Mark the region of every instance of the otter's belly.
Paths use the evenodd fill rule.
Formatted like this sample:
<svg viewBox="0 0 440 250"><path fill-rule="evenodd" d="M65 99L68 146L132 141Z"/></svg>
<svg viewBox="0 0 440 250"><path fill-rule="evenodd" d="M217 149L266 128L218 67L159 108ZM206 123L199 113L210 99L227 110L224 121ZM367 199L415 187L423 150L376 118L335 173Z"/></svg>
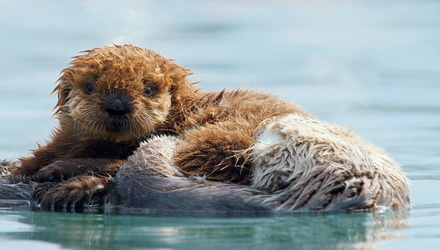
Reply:
<svg viewBox="0 0 440 250"><path fill-rule="evenodd" d="M400 208L409 204L409 191L406 178L397 164L380 150L370 145L366 145L351 131L344 128L297 115L293 114L274 118L265 121L257 128L252 148L252 186L208 181L202 177L185 176L173 161L173 155L180 141L173 137L159 137L141 145L140 149L123 165L116 178L117 186L116 191L117 203L123 207L174 210L240 211L269 211L273 212L310 211L344 211L371 210L385 208Z"/></svg>

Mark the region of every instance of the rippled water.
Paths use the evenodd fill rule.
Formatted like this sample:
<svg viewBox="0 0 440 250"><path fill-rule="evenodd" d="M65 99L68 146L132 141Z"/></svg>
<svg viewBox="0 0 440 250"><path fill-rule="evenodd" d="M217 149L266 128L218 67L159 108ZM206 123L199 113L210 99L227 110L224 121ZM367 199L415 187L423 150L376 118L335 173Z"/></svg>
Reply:
<svg viewBox="0 0 440 250"><path fill-rule="evenodd" d="M195 71L194 80L206 90L251 88L273 93L297 103L323 120L351 128L367 140L385 149L399 162L411 181L412 209L407 211L376 213L313 215L267 218L217 218L130 216L32 212L18 209L0 208L0 244L3 249L57 249L64 248L87 249L199 248L208 246L212 248L319 249L438 249L440 243L440 1L294 1L102 1L22 1L0 1L0 49L0 159L15 159L29 154L29 150L36 148L36 142L43 143L57 122L51 118L51 110L55 104L55 97L49 95L60 72L77 52L99 46L130 42L141 47L151 48Z"/></svg>

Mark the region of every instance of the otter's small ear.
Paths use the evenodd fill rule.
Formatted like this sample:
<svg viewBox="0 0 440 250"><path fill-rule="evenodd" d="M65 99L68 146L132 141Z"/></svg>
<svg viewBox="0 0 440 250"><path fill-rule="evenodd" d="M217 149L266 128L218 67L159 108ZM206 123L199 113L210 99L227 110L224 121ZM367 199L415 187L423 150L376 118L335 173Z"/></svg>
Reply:
<svg viewBox="0 0 440 250"><path fill-rule="evenodd" d="M53 91L52 94L57 93L58 99L57 103L54 109L57 109L56 113L60 112L62 108L69 100L69 96L72 89L72 86L62 79L61 79L57 82L59 83Z"/></svg>
<svg viewBox="0 0 440 250"><path fill-rule="evenodd" d="M175 105L180 106L180 102L188 97L194 96L194 95L198 90L194 87L195 83L190 82L187 77L188 76L193 74L191 71L175 64L175 67L171 67L169 72L170 80L170 87L169 91L172 97L172 101Z"/></svg>

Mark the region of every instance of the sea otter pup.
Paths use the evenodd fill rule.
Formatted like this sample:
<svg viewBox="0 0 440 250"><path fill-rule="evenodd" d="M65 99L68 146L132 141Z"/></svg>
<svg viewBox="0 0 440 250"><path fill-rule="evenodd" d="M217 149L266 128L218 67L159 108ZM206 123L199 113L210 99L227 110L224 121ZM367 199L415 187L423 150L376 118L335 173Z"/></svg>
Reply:
<svg viewBox="0 0 440 250"><path fill-rule="evenodd" d="M39 182L47 182L37 186L33 198L43 207L55 206L80 205L88 202L102 203L104 195L111 191L118 199L118 204L145 204L132 194L150 190L165 192L181 190L173 185L159 186L177 178L185 188L188 182L200 188L192 177L201 177L214 197L213 189L232 191L221 193L221 197L236 197L235 204L245 196L251 197L264 207L268 204L278 207L281 201L308 200L303 196L312 197L324 185L332 186L328 191L334 198L347 195L347 190L353 191L349 198L363 196L365 181L356 182L355 178L367 177L378 169L377 163L362 146L340 151L340 147L331 140L353 141L352 136L335 133L339 129L325 130L326 124L310 138L296 137L303 132L290 128L316 123L314 118L293 103L281 100L271 95L248 90L224 91L206 93L198 90L188 78L190 71L150 50L142 49L131 45L115 46L87 50L71 62L69 67L63 70L55 91L59 95L56 114L61 125L53 134L52 141L34 151L34 156L22 159L20 165L12 170L13 174L25 175ZM153 135L174 140L173 149L167 157L154 163L134 164L133 159L151 157L143 154L142 148L151 146ZM150 180L153 174L168 178L152 186L140 185L133 189L132 182L123 181L133 177L137 180ZM408 194L405 177L399 175L398 181L403 193ZM376 200L384 201L378 187L377 199L368 206L355 205L359 208L370 209ZM173 175L161 173L163 161ZM410 200L404 195L396 204L403 205ZM342 154L349 154L353 161L340 160ZM241 190L245 193L237 198L232 190ZM325 210L332 202L327 202L318 210ZM322 135L324 130L331 139L326 141ZM320 184L306 181L317 177ZM292 131L283 135L284 126ZM139 150L135 152L142 141L147 141ZM301 186L307 188L311 193L306 194ZM368 171L357 171L358 165ZM393 162L390 168L399 170ZM179 195L188 198L186 191ZM132 169L142 169L138 173Z"/></svg>
<svg viewBox="0 0 440 250"><path fill-rule="evenodd" d="M77 56L63 72L54 91L58 96L55 113L61 125L54 132L52 139L48 144L33 151L33 156L21 159L21 165L12 170L13 174L25 175L39 182L66 180L74 176L85 174L104 175L114 175L117 169L138 146L140 142L149 138L153 135L177 135L185 141L178 150L175 160L183 172L189 175L203 176L208 179L225 182L250 183L248 154L246 150L252 143L253 132L260 122L271 117L294 113L310 116L295 105L267 94L240 90L229 92L224 91L205 93L195 88L188 78L190 71L150 50L143 49L130 45L116 46L100 48L85 51L83 55Z"/></svg>

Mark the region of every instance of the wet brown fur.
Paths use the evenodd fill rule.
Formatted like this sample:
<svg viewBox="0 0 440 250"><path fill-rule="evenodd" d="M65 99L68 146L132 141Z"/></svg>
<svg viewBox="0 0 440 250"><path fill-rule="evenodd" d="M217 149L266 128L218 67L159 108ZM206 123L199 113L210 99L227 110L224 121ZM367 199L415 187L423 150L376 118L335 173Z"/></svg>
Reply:
<svg viewBox="0 0 440 250"><path fill-rule="evenodd" d="M64 180L77 175L87 174L114 175L119 167L138 146L140 142L154 135L174 135L180 137L183 142L177 150L175 159L182 172L224 182L250 183L250 164L248 160L248 150L253 143L252 139L255 128L264 120L268 118L293 113L310 116L294 104L264 93L242 90L205 93L196 89L193 83L188 80L190 71L150 50L140 48L130 45L116 46L99 48L86 51L71 62L69 67L63 70L57 86L54 91L59 96L55 111L61 125L54 132L48 144L33 151L33 156L21 159L21 166L12 170L13 174L29 175L41 182L57 179ZM130 112L124 115L123 121L115 121L105 109L118 98ZM152 92L146 91L148 86ZM93 158L93 165L89 160Z"/></svg>

